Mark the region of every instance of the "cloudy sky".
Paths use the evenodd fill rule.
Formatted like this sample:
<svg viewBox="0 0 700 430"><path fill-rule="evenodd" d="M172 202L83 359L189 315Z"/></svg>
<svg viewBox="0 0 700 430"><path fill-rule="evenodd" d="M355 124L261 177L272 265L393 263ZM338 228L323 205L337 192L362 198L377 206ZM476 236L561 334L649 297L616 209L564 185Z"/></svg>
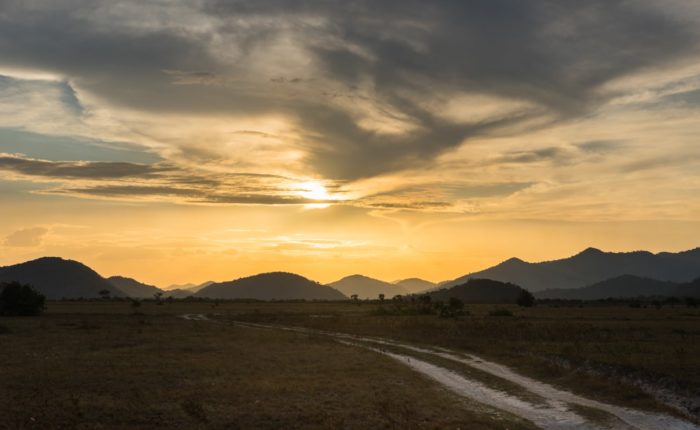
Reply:
<svg viewBox="0 0 700 430"><path fill-rule="evenodd" d="M640 249L676 251L700 246L700 4L695 0L610 0L338 1L334 0L178 1L0 0L0 264L10 264L48 254L81 260L104 275L123 274L156 284L227 279L269 270L291 270L324 282L357 272L390 280L413 275L441 281L517 256L532 261L571 255L590 245L616 251Z"/></svg>

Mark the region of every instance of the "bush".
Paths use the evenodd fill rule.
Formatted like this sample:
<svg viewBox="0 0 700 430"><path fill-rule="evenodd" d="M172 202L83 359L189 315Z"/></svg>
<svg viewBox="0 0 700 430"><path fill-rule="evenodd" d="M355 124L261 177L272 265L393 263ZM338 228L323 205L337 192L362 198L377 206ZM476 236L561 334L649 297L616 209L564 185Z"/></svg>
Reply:
<svg viewBox="0 0 700 430"><path fill-rule="evenodd" d="M524 289L522 289L517 298L516 302L519 306L526 307L530 307L534 306L535 302L535 299L533 295L528 291Z"/></svg>
<svg viewBox="0 0 700 430"><path fill-rule="evenodd" d="M45 296L40 293L31 286L25 284L21 284L17 282L12 282L5 284L0 284L0 315L9 316L32 316L39 315L45 308Z"/></svg>

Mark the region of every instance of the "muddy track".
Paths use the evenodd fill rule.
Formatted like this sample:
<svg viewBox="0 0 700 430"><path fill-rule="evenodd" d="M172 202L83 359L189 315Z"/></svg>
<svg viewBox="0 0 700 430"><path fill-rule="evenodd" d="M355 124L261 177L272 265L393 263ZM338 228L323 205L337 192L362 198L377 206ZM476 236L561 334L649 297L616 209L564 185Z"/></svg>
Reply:
<svg viewBox="0 0 700 430"><path fill-rule="evenodd" d="M240 322L231 322L236 326L249 328L282 330L307 334L328 336L344 344L367 349L389 357L420 373L460 396L521 417L544 429L623 429L652 430L700 430L700 426L675 417L621 407L586 398L519 374L505 366L470 355L442 348L426 348L382 338L359 336L304 328ZM455 370L456 365L487 375L490 379L469 377L469 373ZM181 316L189 320L211 321L205 315L191 314ZM501 384L493 383L499 381L518 387L518 391L503 389ZM447 366L443 363L451 363L455 366Z"/></svg>

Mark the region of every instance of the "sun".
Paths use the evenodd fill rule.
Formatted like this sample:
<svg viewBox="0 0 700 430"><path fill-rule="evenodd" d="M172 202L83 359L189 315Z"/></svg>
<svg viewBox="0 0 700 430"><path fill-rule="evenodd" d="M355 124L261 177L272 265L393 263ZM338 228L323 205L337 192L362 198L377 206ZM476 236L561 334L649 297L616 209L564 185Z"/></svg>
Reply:
<svg viewBox="0 0 700 430"><path fill-rule="evenodd" d="M298 184L300 189L299 194L303 197L312 200L329 200L333 198L330 195L324 185L319 182L315 181L309 181Z"/></svg>

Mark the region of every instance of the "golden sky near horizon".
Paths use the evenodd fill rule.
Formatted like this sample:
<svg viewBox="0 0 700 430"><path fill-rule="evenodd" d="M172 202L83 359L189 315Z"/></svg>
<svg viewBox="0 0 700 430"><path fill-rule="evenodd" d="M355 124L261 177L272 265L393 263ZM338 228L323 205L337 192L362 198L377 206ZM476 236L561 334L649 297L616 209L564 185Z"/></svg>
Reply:
<svg viewBox="0 0 700 430"><path fill-rule="evenodd" d="M162 286L177 283L227 280L264 271L288 270L326 283L356 272L388 280L417 276L437 282L482 269L515 255L530 262L565 257L592 246L611 251L679 251L700 246L700 5L693 0L552 2L542 0L416 1L165 1L159 2L62 0L53 2L0 1L0 266L52 254L81 261L107 276L119 274Z"/></svg>

